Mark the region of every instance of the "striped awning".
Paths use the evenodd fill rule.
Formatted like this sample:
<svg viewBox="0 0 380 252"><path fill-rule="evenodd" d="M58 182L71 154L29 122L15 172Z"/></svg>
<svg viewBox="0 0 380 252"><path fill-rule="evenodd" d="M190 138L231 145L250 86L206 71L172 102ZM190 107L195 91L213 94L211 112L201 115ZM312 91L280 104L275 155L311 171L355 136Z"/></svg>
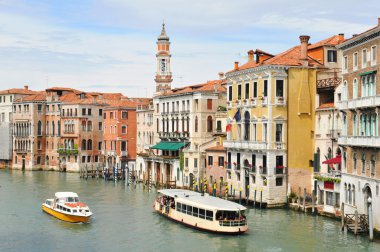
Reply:
<svg viewBox="0 0 380 252"><path fill-rule="evenodd" d="M186 142L161 142L151 147L151 149L168 150L174 151L178 150L183 147L188 143Z"/></svg>
<svg viewBox="0 0 380 252"><path fill-rule="evenodd" d="M369 71L362 73L358 74L359 76L363 76L367 75L374 74L378 71L376 70L372 70L374 71Z"/></svg>

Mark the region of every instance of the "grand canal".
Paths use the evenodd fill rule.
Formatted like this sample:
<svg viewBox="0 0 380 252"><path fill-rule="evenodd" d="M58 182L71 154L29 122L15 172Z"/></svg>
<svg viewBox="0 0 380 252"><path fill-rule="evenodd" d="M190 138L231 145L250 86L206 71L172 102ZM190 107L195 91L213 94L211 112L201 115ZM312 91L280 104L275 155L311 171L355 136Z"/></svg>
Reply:
<svg viewBox="0 0 380 252"><path fill-rule="evenodd" d="M172 222L153 212L152 205L156 193L148 193L139 185L135 188L128 187L122 182L107 182L100 179L81 180L78 174L69 174L54 172L31 172L11 171L6 169L0 171L0 251L230 251L380 251L380 243L370 243L366 237L358 237L340 231L339 222L319 216L312 216L286 210L270 210L250 209L248 213L249 229L248 233L238 236L226 236L206 233L194 230ZM94 216L90 224L71 224L60 221L42 212L40 206L45 199L53 196L56 191L74 191L78 193L82 200L89 204Z"/></svg>

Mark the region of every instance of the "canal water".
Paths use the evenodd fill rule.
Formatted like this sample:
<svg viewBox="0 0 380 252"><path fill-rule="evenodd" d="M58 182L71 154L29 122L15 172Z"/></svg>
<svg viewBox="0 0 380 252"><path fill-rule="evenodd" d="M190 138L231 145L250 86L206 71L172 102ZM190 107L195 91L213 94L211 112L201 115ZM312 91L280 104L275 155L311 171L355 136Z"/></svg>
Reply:
<svg viewBox="0 0 380 252"><path fill-rule="evenodd" d="M98 179L81 180L78 174L70 174L54 172L24 172L5 169L0 171L0 251L163 251L167 252L172 251L227 251L231 252L238 251L380 251L380 243L370 243L367 237L354 236L340 231L340 222L318 216L312 216L282 209L270 210L251 209L246 213L249 224L249 231L243 235L235 236L229 236L206 233L189 228L173 222L153 212L152 206L156 192L148 193L139 185L135 188L129 188L122 182L109 182ZM46 198L50 198L58 191L73 191L78 193L82 201L86 202L94 213L93 219L90 224L74 224L63 222L48 215L41 211L41 204Z"/></svg>

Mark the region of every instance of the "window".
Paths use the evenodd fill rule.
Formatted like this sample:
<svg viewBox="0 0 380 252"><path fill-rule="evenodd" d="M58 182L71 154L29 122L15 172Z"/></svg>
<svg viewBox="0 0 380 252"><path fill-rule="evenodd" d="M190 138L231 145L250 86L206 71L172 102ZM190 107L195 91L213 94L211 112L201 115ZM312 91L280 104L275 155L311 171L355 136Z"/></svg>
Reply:
<svg viewBox="0 0 380 252"><path fill-rule="evenodd" d="M189 164L188 159L188 158L185 158L185 167L188 167L188 162Z"/></svg>
<svg viewBox="0 0 380 252"><path fill-rule="evenodd" d="M218 166L224 166L224 157L223 156L219 156L218 159Z"/></svg>
<svg viewBox="0 0 380 252"><path fill-rule="evenodd" d="M206 210L206 218L207 220L211 220L212 222L213 218L213 211Z"/></svg>
<svg viewBox="0 0 380 252"><path fill-rule="evenodd" d="M367 65L367 49L363 49L362 52L362 68L365 68Z"/></svg>
<svg viewBox="0 0 380 252"><path fill-rule="evenodd" d="M195 132L198 132L198 118L196 115L195 120Z"/></svg>
<svg viewBox="0 0 380 252"><path fill-rule="evenodd" d="M282 129L283 127L282 126L284 125L280 124L276 124L276 142L282 142Z"/></svg>
<svg viewBox="0 0 380 252"><path fill-rule="evenodd" d="M194 168L197 168L198 166L198 158L194 158Z"/></svg>
<svg viewBox="0 0 380 252"><path fill-rule="evenodd" d="M102 131L103 127L102 122L98 122L98 130L101 131Z"/></svg>
<svg viewBox="0 0 380 252"><path fill-rule="evenodd" d="M328 62L337 62L337 51L335 50L328 50L327 53Z"/></svg>
<svg viewBox="0 0 380 252"><path fill-rule="evenodd" d="M102 116L103 114L103 110L101 109L99 109L99 116Z"/></svg>
<svg viewBox="0 0 380 252"><path fill-rule="evenodd" d="M217 122L217 130L216 128L217 132L222 132L222 123L219 119Z"/></svg>
<svg viewBox="0 0 380 252"><path fill-rule="evenodd" d="M257 98L257 82L253 82L253 98Z"/></svg>
<svg viewBox="0 0 380 252"><path fill-rule="evenodd" d="M208 156L208 165L211 166L213 165L213 156Z"/></svg>
<svg viewBox="0 0 380 252"><path fill-rule="evenodd" d="M208 110L212 110L212 99L207 99L207 108Z"/></svg>
<svg viewBox="0 0 380 252"><path fill-rule="evenodd" d="M246 83L245 86L245 99L249 99L249 83Z"/></svg>
<svg viewBox="0 0 380 252"><path fill-rule="evenodd" d="M353 70L357 70L358 66L358 54L356 51L353 55Z"/></svg>
<svg viewBox="0 0 380 252"><path fill-rule="evenodd" d="M113 119L114 117L114 113L112 112L110 112L110 119Z"/></svg>
<svg viewBox="0 0 380 252"><path fill-rule="evenodd" d="M102 142L100 140L98 143L98 150L101 150L102 148Z"/></svg>
<svg viewBox="0 0 380 252"><path fill-rule="evenodd" d="M37 135L40 136L42 135L42 122L40 121L38 121L38 126Z"/></svg>
<svg viewBox="0 0 380 252"><path fill-rule="evenodd" d="M229 86L228 89L228 101L232 101L232 86Z"/></svg>
<svg viewBox="0 0 380 252"><path fill-rule="evenodd" d="M375 65L377 60L377 46L372 46L371 49L371 65Z"/></svg>
<svg viewBox="0 0 380 252"><path fill-rule="evenodd" d="M92 114L92 109L90 107L88 110L88 115L91 116Z"/></svg>
<svg viewBox="0 0 380 252"><path fill-rule="evenodd" d="M208 116L207 121L207 132L212 132L213 130L213 120L211 116Z"/></svg>
<svg viewBox="0 0 380 252"><path fill-rule="evenodd" d="M124 124L121 128L121 132L122 134L126 134L127 132L127 128Z"/></svg>
<svg viewBox="0 0 380 252"><path fill-rule="evenodd" d="M267 97L268 82L268 80L264 80L263 87L263 97Z"/></svg>
<svg viewBox="0 0 380 252"><path fill-rule="evenodd" d="M38 112L42 112L42 105L40 104L38 104Z"/></svg>
<svg viewBox="0 0 380 252"><path fill-rule="evenodd" d="M127 111L123 111L122 114L122 119L127 119L128 117L128 112Z"/></svg>
<svg viewBox="0 0 380 252"><path fill-rule="evenodd" d="M126 141L121 141L121 151L126 151L126 145L127 147L126 142Z"/></svg>
<svg viewBox="0 0 380 252"><path fill-rule="evenodd" d="M276 97L283 97L284 95L284 81L282 80L276 80Z"/></svg>
<svg viewBox="0 0 380 252"><path fill-rule="evenodd" d="M90 140L92 139L88 140L87 145L87 150L92 150L92 140Z"/></svg>
<svg viewBox="0 0 380 252"><path fill-rule="evenodd" d="M283 178L282 177L278 177L277 179L276 177L276 186L282 186L283 184Z"/></svg>
<svg viewBox="0 0 380 252"><path fill-rule="evenodd" d="M82 108L82 116L86 115L86 109L84 108Z"/></svg>
<svg viewBox="0 0 380 252"><path fill-rule="evenodd" d="M333 201L334 203L334 196L333 192L326 191L326 205L334 206L332 205L334 205Z"/></svg>
<svg viewBox="0 0 380 252"><path fill-rule="evenodd" d="M344 56L343 61L343 72L347 72L348 70L348 57L346 56Z"/></svg>
<svg viewBox="0 0 380 252"><path fill-rule="evenodd" d="M237 99L240 100L241 98L241 86L239 83L238 88L238 95Z"/></svg>
<svg viewBox="0 0 380 252"><path fill-rule="evenodd" d="M358 87L357 82L357 78L355 78L353 82L353 99L356 99L358 96L358 91L357 93Z"/></svg>

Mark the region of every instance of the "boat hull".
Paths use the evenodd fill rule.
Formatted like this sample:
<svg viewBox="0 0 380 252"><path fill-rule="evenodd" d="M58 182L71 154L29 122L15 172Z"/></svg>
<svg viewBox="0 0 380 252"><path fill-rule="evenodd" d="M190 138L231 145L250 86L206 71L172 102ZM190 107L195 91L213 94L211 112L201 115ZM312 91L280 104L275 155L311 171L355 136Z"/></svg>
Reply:
<svg viewBox="0 0 380 252"><path fill-rule="evenodd" d="M248 230L248 226L233 227L222 227L218 225L215 225L215 221L214 223L200 223L199 221L190 219L191 218L186 218L187 216L182 214L179 212L173 211L171 208L168 214L161 210L159 205L156 201L154 207L154 208L156 212L175 222L177 222L189 227L199 230L200 230L213 233L224 234L234 235L237 234L241 234L247 231Z"/></svg>
<svg viewBox="0 0 380 252"><path fill-rule="evenodd" d="M42 205L42 210L47 213L59 219L67 222L76 223L85 223L89 222L90 218L90 216L80 216L72 215L61 213L55 210L44 205Z"/></svg>

